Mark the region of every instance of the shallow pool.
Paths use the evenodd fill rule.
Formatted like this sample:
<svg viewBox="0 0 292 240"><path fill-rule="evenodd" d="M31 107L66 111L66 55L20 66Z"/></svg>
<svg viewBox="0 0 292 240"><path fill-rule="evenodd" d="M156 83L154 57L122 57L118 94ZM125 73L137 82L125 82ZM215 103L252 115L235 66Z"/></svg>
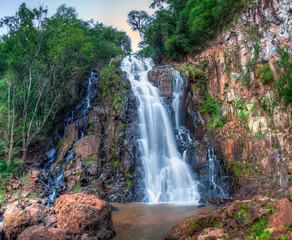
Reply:
<svg viewBox="0 0 292 240"><path fill-rule="evenodd" d="M199 208L193 205L169 204L145 204L141 203L121 204L113 203L112 205L120 209L112 212L114 225L117 235L112 239L117 240L163 240L168 230L173 226L179 222L191 216L201 213L209 213L214 211L217 209L213 206L208 206Z"/></svg>

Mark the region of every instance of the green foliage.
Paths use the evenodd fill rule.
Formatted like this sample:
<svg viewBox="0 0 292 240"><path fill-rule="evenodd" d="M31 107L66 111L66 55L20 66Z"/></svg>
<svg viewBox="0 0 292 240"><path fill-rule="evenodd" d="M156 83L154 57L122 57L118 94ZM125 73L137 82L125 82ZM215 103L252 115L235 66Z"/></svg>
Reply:
<svg viewBox="0 0 292 240"><path fill-rule="evenodd" d="M71 192L72 192L72 194L80 193L83 189L84 187L81 186L77 184L75 184L75 185Z"/></svg>
<svg viewBox="0 0 292 240"><path fill-rule="evenodd" d="M94 158L86 158L85 157L84 162L95 162L97 160Z"/></svg>
<svg viewBox="0 0 292 240"><path fill-rule="evenodd" d="M240 111L238 115L238 116L241 120L246 121L249 119L249 112L245 111Z"/></svg>
<svg viewBox="0 0 292 240"><path fill-rule="evenodd" d="M151 6L153 8L158 7L154 15L150 16L143 11L131 11L128 15L128 22L134 31L139 31L140 34L143 40L140 45L143 47L147 47L147 51L143 50L143 54L148 53L152 54L154 49L158 48L163 55L176 59L180 59L182 55L186 54L197 49L201 49L206 42L211 39L221 30L227 25L230 25L236 18L237 14L244 9L245 5L243 0L203 0L199 1L195 0L185 0L181 1L177 0L154 0ZM163 4L167 4L166 8Z"/></svg>
<svg viewBox="0 0 292 240"><path fill-rule="evenodd" d="M265 96L264 98L260 98L258 99L259 101L259 106L270 116L272 116L272 111L269 106L268 101L268 100Z"/></svg>
<svg viewBox="0 0 292 240"><path fill-rule="evenodd" d="M256 73L258 76L258 80L263 83L265 84L272 81L274 79L274 75L269 65L270 64L266 64L263 66L257 67Z"/></svg>
<svg viewBox="0 0 292 240"><path fill-rule="evenodd" d="M245 67L245 71L243 75L242 76L242 85L245 86L250 86L250 74L254 69L257 63L259 56L260 50L260 46L258 42L256 42L256 43L253 50L253 57L246 63Z"/></svg>
<svg viewBox="0 0 292 240"><path fill-rule="evenodd" d="M208 93L206 93L206 99L203 103L203 105L199 112L202 114L209 114L210 118L208 122L208 129L215 128L217 129L220 128L224 127L227 122L228 122L228 119L221 115L221 102L216 103L213 97Z"/></svg>
<svg viewBox="0 0 292 240"><path fill-rule="evenodd" d="M277 65L284 71L280 74L278 81L276 82L276 86L278 90L279 95L283 98L284 103L289 104L287 103L292 103L292 55L289 51L288 45L283 48L280 48L279 51L281 55L280 59L276 61Z"/></svg>
<svg viewBox="0 0 292 240"><path fill-rule="evenodd" d="M4 179L8 178L10 174L19 174L20 172L21 167L23 163L23 160L18 158L13 158L10 166L9 171L7 167L7 163L6 159L1 159L1 156L0 158L0 169L1 177Z"/></svg>
<svg viewBox="0 0 292 240"><path fill-rule="evenodd" d="M233 161L229 164L228 165L227 169L233 176L237 177L241 177L246 176L247 172L248 174L249 169L249 165L246 163L235 161Z"/></svg>
<svg viewBox="0 0 292 240"><path fill-rule="evenodd" d="M1 36L0 47L0 166L1 176L5 178L11 173L17 171L21 163L16 157L22 149L23 153L34 143L44 141L44 137L51 132L55 120L55 116L59 111L63 111L68 105L73 104L76 97L72 91L72 85L76 85L76 80L87 73L89 69L99 63L107 63L109 59L118 55L131 53L131 41L125 32L91 21L85 21L78 19L76 9L62 5L58 8L56 13L50 17L47 16L47 9L41 7L30 10L23 2L15 15L10 17L6 17L0 20L0 27L5 27L9 33ZM118 74L113 75L113 81L119 81ZM22 158L25 159L25 153Z"/></svg>
<svg viewBox="0 0 292 240"><path fill-rule="evenodd" d="M133 182L129 179L126 180L128 187L130 187L132 183Z"/></svg>
<svg viewBox="0 0 292 240"><path fill-rule="evenodd" d="M4 192L5 186L1 186L0 189L0 201L5 201L5 193Z"/></svg>
<svg viewBox="0 0 292 240"><path fill-rule="evenodd" d="M238 211L236 213L237 218L242 219L244 223L245 222L249 222L247 220L247 206L246 204L242 204L240 207L242 208Z"/></svg>
<svg viewBox="0 0 292 240"><path fill-rule="evenodd" d="M269 240L272 234L270 230L266 230L267 220L266 222L266 217L264 216L257 222L253 225L252 225L250 229L253 233L250 235L249 239L258 239Z"/></svg>
<svg viewBox="0 0 292 240"><path fill-rule="evenodd" d="M206 93L206 100L204 102L203 106L200 111L200 113L204 114L206 113L211 114L215 111L217 110L217 105L213 97L208 93Z"/></svg>
<svg viewBox="0 0 292 240"><path fill-rule="evenodd" d="M36 194L34 193L29 194L26 198L32 200L36 200L37 198Z"/></svg>

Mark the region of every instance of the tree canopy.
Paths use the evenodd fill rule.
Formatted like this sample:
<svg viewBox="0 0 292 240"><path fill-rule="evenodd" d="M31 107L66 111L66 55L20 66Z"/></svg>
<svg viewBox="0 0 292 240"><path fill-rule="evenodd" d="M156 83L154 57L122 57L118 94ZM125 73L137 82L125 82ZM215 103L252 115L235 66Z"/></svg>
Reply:
<svg viewBox="0 0 292 240"><path fill-rule="evenodd" d="M42 7L30 9L23 2L15 15L0 19L0 27L6 27L8 33L0 37L0 166L1 176L4 171L8 174L19 162L18 158L26 159L28 148L34 140L50 129L54 121L54 117L62 105L60 102L65 101L72 84L72 79L76 78L98 64L107 63L111 58L121 54L127 54L131 52L131 41L125 32L91 21L84 21L79 19L75 8L69 7L64 4L59 7L54 15L50 17L47 16L47 9Z"/></svg>
<svg viewBox="0 0 292 240"><path fill-rule="evenodd" d="M206 42L214 37L217 32L234 20L237 13L242 10L245 5L243 0L154 0L150 7L155 8L156 12L150 17L146 12L133 10L128 15L128 22L134 31L139 31L142 38L141 46L146 46L141 52L142 55L149 55L153 54L154 50L158 48L160 52L162 52L164 56L176 59L181 57L183 55L201 48Z"/></svg>

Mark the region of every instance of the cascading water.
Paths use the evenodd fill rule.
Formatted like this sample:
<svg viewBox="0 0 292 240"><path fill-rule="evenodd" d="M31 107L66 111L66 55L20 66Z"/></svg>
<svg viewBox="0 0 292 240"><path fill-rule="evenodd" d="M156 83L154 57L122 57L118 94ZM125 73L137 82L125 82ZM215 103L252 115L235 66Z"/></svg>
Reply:
<svg viewBox="0 0 292 240"><path fill-rule="evenodd" d="M214 155L214 150L209 148L208 151L209 174L208 172L209 179L209 183L211 184L211 187L210 188L213 196L218 196L222 198L224 198L228 197L228 194L224 192L222 185L221 180L223 180L221 175L221 169L219 166L220 164L215 154Z"/></svg>
<svg viewBox="0 0 292 240"><path fill-rule="evenodd" d="M87 128L88 116L90 110L91 110L97 87L98 80L97 73L92 70L91 72L91 76L86 83L87 83L86 90L84 97L81 101L69 115L65 121L65 126L63 135L65 134L67 127L71 125L71 124L75 124L79 129L79 138L85 137L84 136ZM52 204L56 198L60 189L60 187L63 182L63 168L66 164L66 163L74 158L73 147L68 151L63 162L57 168L57 174L53 176L50 172L50 168L56 160L57 145L55 147L46 153L49 160L45 167L48 177L48 184L52 191L48 198L49 200L48 204ZM79 126L80 119L83 119L83 127ZM58 141L62 139L62 137L56 136Z"/></svg>
<svg viewBox="0 0 292 240"><path fill-rule="evenodd" d="M178 129L180 126L180 120L181 112L182 99L185 85L185 81L182 77L179 71L173 70L173 84L172 103L172 107L174 111L175 117L175 127Z"/></svg>
<svg viewBox="0 0 292 240"><path fill-rule="evenodd" d="M140 153L144 168L144 178L149 202L192 202L197 203L200 197L197 191L197 183L193 178L190 170L185 160L186 156L183 157L179 152L176 145L173 129L171 122L170 115L163 103L163 99L159 89L149 82L148 77L148 72L153 68L154 64L153 60L149 58L144 59L136 56L128 56L123 61L121 65L121 69L126 72L131 84L132 90L137 100L139 122L138 128ZM179 113L180 103L178 94L177 101L173 103L174 111ZM179 125L179 116L176 116L176 125Z"/></svg>

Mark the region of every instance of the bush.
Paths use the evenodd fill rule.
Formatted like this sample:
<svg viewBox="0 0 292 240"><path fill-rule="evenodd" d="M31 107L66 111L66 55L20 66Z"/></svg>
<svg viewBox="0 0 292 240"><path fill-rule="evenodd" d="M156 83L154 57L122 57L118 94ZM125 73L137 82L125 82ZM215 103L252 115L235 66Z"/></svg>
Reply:
<svg viewBox="0 0 292 240"><path fill-rule="evenodd" d="M263 83L265 84L272 81L274 79L274 75L269 65L270 64L266 64L263 66L257 67L256 73L258 76L258 80Z"/></svg>
<svg viewBox="0 0 292 240"><path fill-rule="evenodd" d="M280 48L279 51L281 55L280 59L276 61L276 63L279 67L283 69L283 72L280 74L279 79L275 84L278 89L278 92L281 97L283 97L284 103L289 104L287 103L292 103L292 55L289 51L288 45L283 48Z"/></svg>

